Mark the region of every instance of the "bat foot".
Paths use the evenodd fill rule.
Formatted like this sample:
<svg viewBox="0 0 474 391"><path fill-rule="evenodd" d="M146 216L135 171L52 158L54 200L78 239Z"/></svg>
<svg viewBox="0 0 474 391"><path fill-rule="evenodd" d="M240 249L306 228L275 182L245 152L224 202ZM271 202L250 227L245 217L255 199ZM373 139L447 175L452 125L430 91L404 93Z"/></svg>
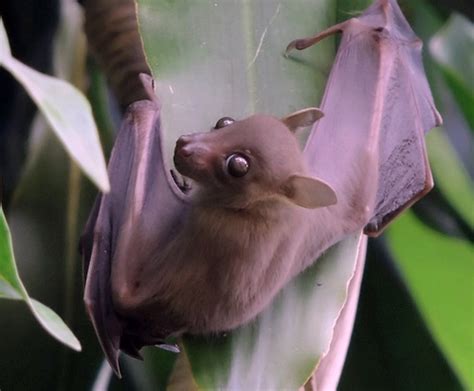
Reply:
<svg viewBox="0 0 474 391"><path fill-rule="evenodd" d="M188 179L181 175L176 171L174 170L170 170L171 175L174 181L180 190L184 193L188 193L192 188L191 184Z"/></svg>

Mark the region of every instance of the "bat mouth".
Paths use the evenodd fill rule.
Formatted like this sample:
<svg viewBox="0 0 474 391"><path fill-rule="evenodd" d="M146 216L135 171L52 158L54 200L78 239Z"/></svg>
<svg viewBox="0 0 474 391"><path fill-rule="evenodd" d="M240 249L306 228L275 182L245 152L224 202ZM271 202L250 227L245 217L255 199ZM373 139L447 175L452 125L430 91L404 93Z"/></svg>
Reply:
<svg viewBox="0 0 474 391"><path fill-rule="evenodd" d="M180 174L184 176L186 176L192 179L197 180L198 174L200 170L199 169L196 164L192 162L192 159L188 158L184 158L181 156L175 153L174 158L174 163L175 167Z"/></svg>

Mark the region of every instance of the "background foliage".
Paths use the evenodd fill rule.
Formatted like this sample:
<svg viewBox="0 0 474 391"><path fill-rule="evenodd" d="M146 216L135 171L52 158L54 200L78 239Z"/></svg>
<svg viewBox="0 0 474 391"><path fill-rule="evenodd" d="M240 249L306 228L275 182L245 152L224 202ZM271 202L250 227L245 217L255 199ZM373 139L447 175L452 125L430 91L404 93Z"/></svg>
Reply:
<svg viewBox="0 0 474 391"><path fill-rule="evenodd" d="M425 42L426 67L438 106L445 120L445 126L428 134L428 143L437 189L391 226L384 238L371 242L354 334L340 385L340 389L474 389L474 294L474 267L472 250L474 214L472 205L474 168L473 155L474 90L472 85L474 36L468 2L427 2L418 0L401 3L417 33ZM14 250L20 274L30 294L55 310L73 330L83 347L81 354L68 350L44 333L25 306L16 301L0 300L0 389L88 389L96 380L103 358L82 304L81 273L76 249L80 231L96 191L68 156L20 85L4 69L0 71L0 170L2 185L2 202L13 237ZM84 42L81 33L81 14L75 2L48 0L41 2L5 1L0 4L0 13L4 21L13 54L17 59L42 72L54 73L87 90L93 105L104 149L109 151L119 112L106 91L103 78L91 60L86 64ZM307 19L294 21L287 29L300 29L293 37L308 35L347 17L348 13L365 8L366 1L305 1ZM169 359L168 353L151 351L152 358L143 364L135 362L126 365L127 376L123 382L112 381L111 389L153 389L161 380L156 375L156 363ZM181 36L177 45L161 33L153 37L162 49L161 55L170 60L183 58L192 43ZM318 50L317 66L321 71L314 81L316 94L321 91L336 48L331 40ZM169 9L179 19L187 9L177 6ZM228 19L211 23L231 23L235 16L230 9ZM0 244L8 243L5 231L0 231ZM270 90L274 82L270 73L266 87ZM4 266L5 252L1 252L0 268ZM246 37L232 36L237 41Z"/></svg>

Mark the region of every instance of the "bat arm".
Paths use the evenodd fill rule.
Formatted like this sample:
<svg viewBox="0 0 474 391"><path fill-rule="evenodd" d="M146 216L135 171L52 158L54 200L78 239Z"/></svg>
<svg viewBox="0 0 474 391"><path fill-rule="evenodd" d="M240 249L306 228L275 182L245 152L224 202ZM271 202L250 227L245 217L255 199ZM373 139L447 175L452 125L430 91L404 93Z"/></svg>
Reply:
<svg viewBox="0 0 474 391"><path fill-rule="evenodd" d="M152 120L155 125L147 125L150 126L160 126L159 116L160 114L160 104L157 97L155 93L155 82L152 76L142 72L139 76L145 90L151 103L147 103L155 108L156 115L155 113ZM161 175L166 178L169 188L176 198L185 203L189 201L183 192L183 191L178 185L176 180L173 176L172 172L163 164L161 167ZM162 156L165 156L163 143L159 129L158 132L160 134L159 141L159 147ZM139 118L136 120L140 120Z"/></svg>
<svg viewBox="0 0 474 391"><path fill-rule="evenodd" d="M285 51L285 56L288 56L289 52L294 49L299 50L303 50L317 43L323 39L334 34L343 32L347 24L352 20L347 20L347 21L337 24L313 36L308 37L294 40L288 45Z"/></svg>
<svg viewBox="0 0 474 391"><path fill-rule="evenodd" d="M381 0L373 2L375 3L360 16L352 18L330 27L327 29L313 36L294 40L287 47L285 51L285 56L287 56L292 49L303 50L317 43L323 39L336 33L342 33L346 31L352 30L352 33L356 33L359 31L365 31L368 29L373 29L376 31L380 32L385 29L386 26L395 23L391 20L395 17L393 15L394 12L392 8L398 8L395 0ZM416 46L421 46L421 40L415 36L411 36L405 41ZM378 16L378 18L373 18L374 16Z"/></svg>

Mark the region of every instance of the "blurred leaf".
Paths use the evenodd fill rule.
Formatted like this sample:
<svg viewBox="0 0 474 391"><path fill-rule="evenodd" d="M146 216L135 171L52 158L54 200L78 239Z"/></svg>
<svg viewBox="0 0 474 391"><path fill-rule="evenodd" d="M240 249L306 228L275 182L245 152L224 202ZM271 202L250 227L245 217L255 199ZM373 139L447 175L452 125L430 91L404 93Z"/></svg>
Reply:
<svg viewBox="0 0 474 391"><path fill-rule="evenodd" d="M0 279L0 298L16 299L21 300L22 298L19 292L12 287L8 282L2 279ZM0 261L1 263L1 258Z"/></svg>
<svg viewBox="0 0 474 391"><path fill-rule="evenodd" d="M77 351L81 351L81 345L77 339L56 313L47 307L35 300L29 297L21 281L17 271L14 258L10 232L2 209L0 209L0 297L14 299L23 299L30 308L34 315L45 330L62 343Z"/></svg>
<svg viewBox="0 0 474 391"><path fill-rule="evenodd" d="M38 321L48 333L67 346L77 351L81 351L81 347L80 343L71 331L59 316L49 308L43 304L33 299L29 298L26 301Z"/></svg>
<svg viewBox="0 0 474 391"><path fill-rule="evenodd" d="M7 35L5 29L3 25L3 22L0 17L0 65L4 58L5 59L12 56L11 55L10 47L9 45Z"/></svg>
<svg viewBox="0 0 474 391"><path fill-rule="evenodd" d="M382 238L369 240L368 252L360 297L359 306L350 347L338 391L369 390L397 391L442 390L463 390L460 382L435 341L409 292L389 250L386 241Z"/></svg>
<svg viewBox="0 0 474 391"><path fill-rule="evenodd" d="M449 201L460 213L472 227L474 224L474 209L471 202L474 198L474 189L473 184L465 169L459 160L454 149L447 139L445 134L439 129L433 129L427 136L428 153L431 166L436 179L436 186L440 187L443 193Z"/></svg>
<svg viewBox="0 0 474 391"><path fill-rule="evenodd" d="M454 92L448 87L446 82L441 76L437 78L436 88L438 99L440 103L441 112L443 117L443 128L447 137L457 153L458 160L462 163L468 174L471 180L474 180L474 157L473 153L474 141L474 134L455 99Z"/></svg>
<svg viewBox="0 0 474 391"><path fill-rule="evenodd" d="M107 175L104 158L101 149L97 131L91 112L90 105L81 92L65 81L40 73L11 57L6 34L3 24L0 19L0 64L16 78L28 92L50 124L52 128L71 156L102 191L108 191L110 186Z"/></svg>
<svg viewBox="0 0 474 391"><path fill-rule="evenodd" d="M334 334L334 328L347 299L348 285L355 273L359 252L365 253L365 242L360 235L354 235L333 247L308 270L299 276L284 288L277 298L258 318L254 323L219 338L184 338L184 350L188 356L195 381L199 389L296 389L304 384L327 353ZM337 384L340 373L333 373L321 371L321 376L334 376L320 381ZM341 334L351 334L353 317L345 324ZM347 344L340 359L343 361ZM354 293L358 297L359 285ZM363 259L358 266L363 267Z"/></svg>
<svg viewBox="0 0 474 391"><path fill-rule="evenodd" d="M398 261L408 285L431 331L445 353L448 359L468 389L474 389L474 341L471 334L474 329L474 297L472 289L474 285L474 275L473 246L464 241L449 238L427 229L416 220L411 213L407 213L391 226L388 232L391 247Z"/></svg>
<svg viewBox="0 0 474 391"><path fill-rule="evenodd" d="M417 217L425 224L441 233L462 239L465 239L474 244L474 229L466 220L463 215L454 208L441 191L439 187L435 186L427 195L413 206L412 210Z"/></svg>
<svg viewBox="0 0 474 391"><path fill-rule="evenodd" d="M179 356L175 353L154 347L147 347L142 351L145 358L144 363L144 367L151 376L150 383L152 382L153 386L146 388L141 385L140 390L165 390L170 376L175 365L175 362ZM125 361L127 363L131 361L137 361L132 359ZM142 380L145 376L141 375L140 377Z"/></svg>
<svg viewBox="0 0 474 391"><path fill-rule="evenodd" d="M408 19L418 37L422 39L424 45L428 42L431 37L440 29L443 24L443 20L436 7L432 6L427 0L404 0L400 1L408 11ZM426 69L430 83L432 81L430 78L430 68ZM425 45L423 50L424 54L427 52ZM427 59L425 55L424 63Z"/></svg>
<svg viewBox="0 0 474 391"><path fill-rule="evenodd" d="M429 55L432 50L425 50L425 66L436 101L444 122L443 128L432 130L427 137L430 162L433 170L436 190L415 205L416 214L424 222L433 228L448 234L460 237L472 238L472 234L474 218L473 210L470 206L472 197L474 193L471 179L474 172L474 158L472 152L474 141L473 134L457 104L455 96L456 91L449 88L442 74L442 69L436 61ZM417 34L428 43L434 34L440 37L444 36L439 42L440 48L450 54L454 53L461 58L469 55L469 52L463 52L460 46L465 45L460 41L466 41L466 37L460 40L448 41L442 33L447 29L443 27L443 21L436 8L422 0L406 2L408 8L412 11L412 20ZM464 78L469 76L462 67L461 62L454 59L449 59L457 64L451 68L462 73ZM453 39L455 35L451 34L449 40Z"/></svg>
<svg viewBox="0 0 474 391"><path fill-rule="evenodd" d="M474 25L465 17L455 13L449 19L444 26L430 41L429 46L430 52L433 57L442 70L444 77L470 126L474 132L474 55Z"/></svg>
<svg viewBox="0 0 474 391"><path fill-rule="evenodd" d="M111 381L113 374L112 370L108 362L104 359L97 374L93 384L90 391L104 391L109 389Z"/></svg>
<svg viewBox="0 0 474 391"><path fill-rule="evenodd" d="M474 50L474 25L460 15L453 15L445 25L439 28L430 42L429 48L433 59L430 63L430 68L436 76L435 92L439 102L441 111L444 121L444 128L450 141L458 153L458 157L463 164L471 178L474 178L474 157L473 153L474 139L474 84L472 76L474 72L474 60L471 55Z"/></svg>
<svg viewBox="0 0 474 391"><path fill-rule="evenodd" d="M26 299L27 295L23 287L17 271L14 259L10 233L8 227L3 211L3 209L0 209L0 277L3 284L2 295L3 297L15 299Z"/></svg>

